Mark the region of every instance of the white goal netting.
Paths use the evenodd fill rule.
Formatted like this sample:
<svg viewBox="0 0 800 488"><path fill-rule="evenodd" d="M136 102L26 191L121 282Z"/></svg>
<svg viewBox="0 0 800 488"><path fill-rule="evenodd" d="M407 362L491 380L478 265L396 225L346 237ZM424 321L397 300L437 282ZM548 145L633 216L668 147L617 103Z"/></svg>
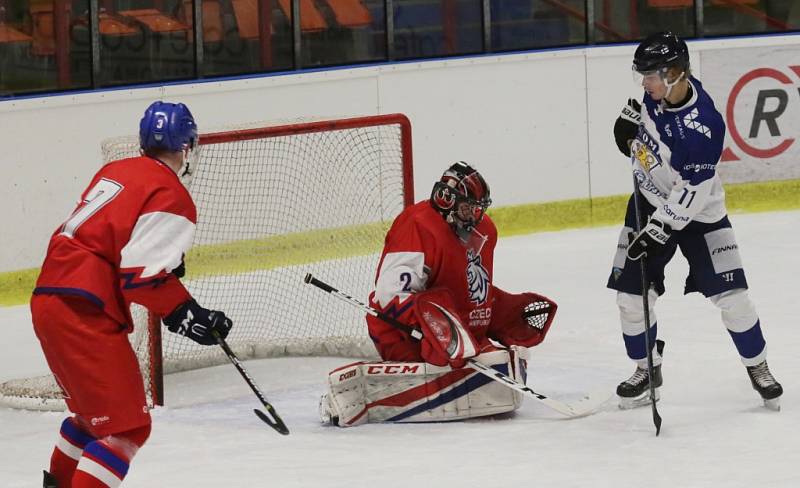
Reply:
<svg viewBox="0 0 800 488"><path fill-rule="evenodd" d="M196 163L184 180L199 210L194 246L186 258L187 276L182 280L201 306L224 311L235 323L227 341L241 359L287 355L330 355L373 358L376 354L368 335L362 312L333 300L302 280L308 271L363 301L371 290L385 233L395 216L412 200L411 177L410 126L404 116L368 117L202 134ZM166 373L209 366L227 361L219 347L204 347L163 329L160 357L153 347L159 331L148 327L148 314L139 312L131 339L140 359L147 389L156 388L159 366ZM0 403L9 404L8 398L27 398L33 401L19 406L30 408L51 408L60 401L57 387L50 377L0 384ZM138 142L134 137L106 141L102 147L105 161L138 155ZM159 392L148 391L152 403L158 403Z"/></svg>

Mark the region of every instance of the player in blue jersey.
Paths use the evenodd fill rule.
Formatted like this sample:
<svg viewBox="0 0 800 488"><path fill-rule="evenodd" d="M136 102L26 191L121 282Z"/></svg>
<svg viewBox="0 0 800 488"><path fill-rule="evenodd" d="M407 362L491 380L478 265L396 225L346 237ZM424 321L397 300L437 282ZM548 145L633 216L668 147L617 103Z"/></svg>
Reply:
<svg viewBox="0 0 800 488"><path fill-rule="evenodd" d="M757 313L751 300L734 233L727 215L724 190L716 170L723 147L725 123L699 80L692 76L687 45L674 34L667 32L649 36L636 49L633 62L634 76L644 89L643 102L629 99L614 127L615 140L621 152L631 158L634 174L639 186L639 201L641 212L640 232L636 234L634 196L630 199L607 287L616 290L624 341L628 355L637 365L634 374L617 387L622 408L646 404L650 385L644 333L645 326L639 258L646 257L651 328L649 345L658 345L653 352L653 381L657 399L662 381L661 369L663 342L657 340L657 322L653 308L658 296L664 293L664 269L678 248L688 261L689 270L684 293L699 291L721 310L722 321L730 334L754 388L769 407L776 409L783 389L769 371L766 360L766 345Z"/></svg>

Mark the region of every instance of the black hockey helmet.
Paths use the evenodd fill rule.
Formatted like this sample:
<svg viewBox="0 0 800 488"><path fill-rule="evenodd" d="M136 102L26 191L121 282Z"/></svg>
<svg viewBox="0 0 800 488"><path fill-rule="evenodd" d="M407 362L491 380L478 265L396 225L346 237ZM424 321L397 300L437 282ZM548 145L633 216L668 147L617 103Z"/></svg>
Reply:
<svg viewBox="0 0 800 488"><path fill-rule="evenodd" d="M439 181L433 187L430 200L433 207L444 217L447 222L458 229L470 232L479 224L491 203L489 186L479 172L463 161L459 161L449 167L443 174Z"/></svg>
<svg viewBox="0 0 800 488"><path fill-rule="evenodd" d="M648 37L641 42L635 52L633 62L633 70L639 73L660 72L665 73L669 68L677 67L686 72L689 67L689 57L688 48L685 42L672 32L659 32Z"/></svg>

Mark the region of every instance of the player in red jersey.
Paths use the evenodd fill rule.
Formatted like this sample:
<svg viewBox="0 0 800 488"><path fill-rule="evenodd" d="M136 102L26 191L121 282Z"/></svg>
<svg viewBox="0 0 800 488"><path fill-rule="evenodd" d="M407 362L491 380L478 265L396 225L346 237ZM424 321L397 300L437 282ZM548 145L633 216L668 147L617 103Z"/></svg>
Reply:
<svg viewBox="0 0 800 488"><path fill-rule="evenodd" d="M196 207L177 176L197 142L197 127L186 105L160 102L149 105L139 125L142 156L114 161L103 166L92 179L69 218L53 233L31 301L32 322L49 366L62 389L68 408L74 415L64 420L45 480L44 487L73 488L117 487L125 476L131 460L150 435L151 423L138 361L126 335L133 330L129 304L138 303L162 317L169 330L205 345L216 344L214 332L225 338L233 323L221 312L208 310L198 305L178 279L184 274L183 257L191 245L196 221Z"/></svg>
<svg viewBox="0 0 800 488"><path fill-rule="evenodd" d="M550 327L557 307L553 301L534 293L510 294L492 284L494 251L497 240L497 229L485 212L491 203L489 186L479 172L464 162L457 162L447 169L433 188L431 198L406 208L395 220L387 235L376 278L375 289L368 299L372 307L424 333L421 342L371 314L366 317L369 333L383 361L379 363L361 362L335 369L328 377L329 390L320 401L321 421L345 427L368 422L414 422L454 420L513 411L521 405L521 395L463 365L473 357L521 382L525 382L527 349L542 342Z"/></svg>

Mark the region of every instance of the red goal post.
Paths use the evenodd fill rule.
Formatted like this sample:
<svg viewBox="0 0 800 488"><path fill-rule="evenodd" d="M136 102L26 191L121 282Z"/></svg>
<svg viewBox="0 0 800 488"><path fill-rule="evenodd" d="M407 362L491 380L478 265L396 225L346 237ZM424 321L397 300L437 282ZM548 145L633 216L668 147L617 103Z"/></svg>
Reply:
<svg viewBox="0 0 800 488"><path fill-rule="evenodd" d="M183 282L202 306L224 311L235 323L227 342L241 359L305 355L376 357L362 314L323 300L302 284L306 271L327 278L365 299L372 287L382 245L388 227L402 209L414 203L411 123L403 114L383 115L243 128L201 134L188 174L182 177L198 208L198 220L193 247L186 257L187 273ZM227 361L220 348L199 346L181 336L163 331L160 320L134 304L134 332L129 338L138 355L150 405L164 404L163 374L221 364ZM16 380L0 384L0 405L39 409L64 409L59 390L50 377ZM103 142L103 156L105 162L138 155L138 139L128 137Z"/></svg>

